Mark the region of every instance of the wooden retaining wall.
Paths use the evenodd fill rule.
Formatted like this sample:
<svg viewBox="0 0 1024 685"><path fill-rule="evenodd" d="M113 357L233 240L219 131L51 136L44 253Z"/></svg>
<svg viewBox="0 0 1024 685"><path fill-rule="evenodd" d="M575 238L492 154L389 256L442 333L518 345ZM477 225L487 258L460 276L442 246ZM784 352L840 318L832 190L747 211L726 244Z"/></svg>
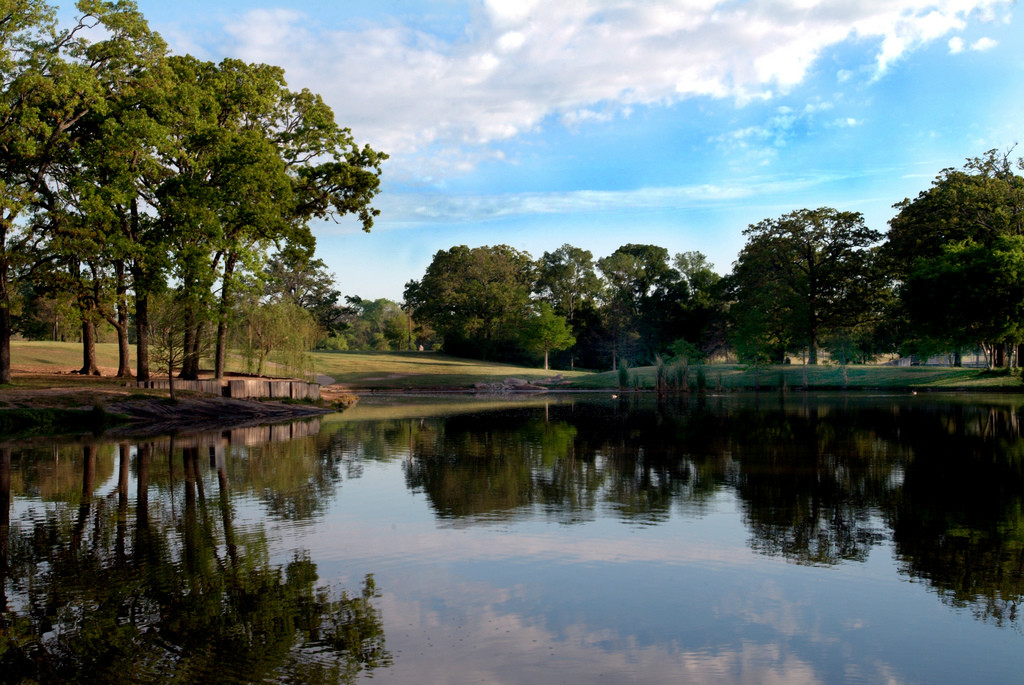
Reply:
<svg viewBox="0 0 1024 685"><path fill-rule="evenodd" d="M318 400L320 396L320 384L299 381L288 381L245 379L231 379L226 384L219 380L201 380L195 381L175 380L174 389L242 399L252 398L303 399ZM169 381L166 379L137 382L139 388L169 390Z"/></svg>

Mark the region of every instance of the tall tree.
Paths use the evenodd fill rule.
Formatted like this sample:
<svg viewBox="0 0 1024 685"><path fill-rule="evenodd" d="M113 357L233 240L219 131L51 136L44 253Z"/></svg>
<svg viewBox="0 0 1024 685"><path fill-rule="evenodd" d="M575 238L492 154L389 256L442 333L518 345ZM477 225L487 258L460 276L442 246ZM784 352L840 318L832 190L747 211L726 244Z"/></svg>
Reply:
<svg viewBox="0 0 1024 685"><path fill-rule="evenodd" d="M682 334L685 339L694 341L705 354L709 354L725 345L725 325L724 284L721 277L714 269L713 265L704 254L698 251L690 251L675 254L673 264L687 286L687 297L682 318Z"/></svg>
<svg viewBox="0 0 1024 685"><path fill-rule="evenodd" d="M84 44L77 36L93 19L87 10L98 9L106 16L119 9L119 4L97 7L85 2L78 4L85 15L71 30L58 32L52 8L40 0L15 0L7 3L0 13L0 126L0 209L0 383L11 382L10 359L12 280L16 274L31 271L38 262L38 249L45 238L45 224L35 213L53 186L57 163L68 155L77 143L75 126L86 113L102 104L102 93L93 70L79 58Z"/></svg>
<svg viewBox="0 0 1024 685"><path fill-rule="evenodd" d="M571 325L580 310L597 299L600 291L600 281L597 275L591 251L565 244L553 252L545 252L538 262L535 292L550 303L554 310L566 318Z"/></svg>
<svg viewBox="0 0 1024 685"><path fill-rule="evenodd" d="M591 252L568 244L564 244L554 252L547 252L538 260L536 281L533 292L552 305L554 312L565 318L578 343L571 344L570 366L574 367L580 354L586 355L592 341L600 342L603 336L600 319L599 308L602 287ZM599 351L595 356L600 361Z"/></svg>
<svg viewBox="0 0 1024 685"><path fill-rule="evenodd" d="M216 313L217 337L215 375L224 374L227 321L233 306L236 270L246 264L251 270L268 247L293 242L311 246L315 243L308 226L308 221L354 214L368 231L379 212L370 205L379 188L380 165L386 156L367 147L358 148L349 131L336 125L333 114L320 97L308 91L288 91L281 68L227 60L216 65L189 58L173 58L178 89L171 93L171 115L183 124L169 163L176 173L161 189L161 215L183 239L180 249L189 254L197 240L208 247L205 263L194 262L194 279L182 283L200 290L217 281L221 291Z"/></svg>
<svg viewBox="0 0 1024 685"><path fill-rule="evenodd" d="M536 315L527 319L522 331L522 339L528 348L543 352L544 358L544 370L549 370L549 352L553 350L563 350L575 344L575 339L565 318L555 313L550 304L542 301L538 303Z"/></svg>
<svg viewBox="0 0 1024 685"><path fill-rule="evenodd" d="M933 181L931 187L919 193L915 199L905 199L893 206L899 212L891 221L883 251L889 268L897 279L904 279L914 267L916 261L941 255L944 245L966 240L987 244L1005 235L1024 235L1024 176L1017 172L1024 170L1024 159L1012 159L1010 151L989 150L981 157L967 159L962 169L944 168Z"/></svg>
<svg viewBox="0 0 1024 685"><path fill-rule="evenodd" d="M1022 339L1012 323L1013 312L1019 305L1007 289L1005 268L1018 248L1014 238L1024 235L1024 177L1019 172L1024 169L1024 159L1012 159L1009 152L990 150L984 156L967 160L962 169L943 169L928 189L895 205L899 212L890 222L890 230L882 250L886 265L898 284L902 314L909 318L915 345L928 344L956 352L966 346L983 345L992 365L1001 355L1002 345L1014 345Z"/></svg>
<svg viewBox="0 0 1024 685"><path fill-rule="evenodd" d="M435 254L422 279L408 283L405 290L405 301L413 307L415 318L433 327L444 338L444 349L448 352L486 358L515 356L519 347L518 328L526 318L530 305L530 295L534 282L534 263L529 254L505 245L472 248L462 245Z"/></svg>
<svg viewBox="0 0 1024 685"><path fill-rule="evenodd" d="M327 336L337 335L345 326L344 317L344 307L340 304L341 294L334 286L336 277L327 270L327 266L323 260L315 257L313 244L285 243L267 262L264 268L265 294L270 300L289 300L311 313L319 326Z"/></svg>
<svg viewBox="0 0 1024 685"><path fill-rule="evenodd" d="M796 210L777 219L767 219L751 226L743 232L748 238L735 266L734 276L740 311L759 311L759 318L764 321L765 304L770 304L775 314L774 321L763 323L779 330L778 344L783 347L795 344L808 348L808 364L817 364L819 346L825 337L844 329L862 324L877 316L877 305L885 289L873 265L874 253L871 247L881 239L881 234L865 226L862 215L855 212L841 212L831 208Z"/></svg>
<svg viewBox="0 0 1024 685"><path fill-rule="evenodd" d="M671 331L686 295L686 286L677 271L669 265L669 252L664 247L642 244L628 244L620 247L610 255L599 260L597 265L607 284L605 295L605 317L610 331L613 369L620 358L639 356L642 360L651 361L659 350L672 339Z"/></svg>

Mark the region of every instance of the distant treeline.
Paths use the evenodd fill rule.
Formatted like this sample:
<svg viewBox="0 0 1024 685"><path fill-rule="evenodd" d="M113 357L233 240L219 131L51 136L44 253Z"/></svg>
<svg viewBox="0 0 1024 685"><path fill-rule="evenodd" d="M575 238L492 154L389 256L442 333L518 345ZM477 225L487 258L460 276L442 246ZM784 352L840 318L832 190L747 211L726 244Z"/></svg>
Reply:
<svg viewBox="0 0 1024 685"><path fill-rule="evenodd" d="M961 350L983 349L990 367L1017 365L1017 347L1024 339L1024 192L1023 161L993 150L957 169L943 169L928 189L895 205L898 211L885 235L866 226L861 214L827 208L803 209L751 225L744 231L747 241L728 275L720 276L700 251L670 255L666 248L645 244L627 244L597 261L589 251L568 244L537 259L508 246L456 247L436 253L422 278L407 283L404 303L414 325L405 346L439 347L453 354L496 360L535 361L542 351L556 351L554 365L606 369L622 364L648 365L660 357L694 360L725 355L750 363L818 362L821 349L838 363L861 363L887 355L929 355L945 353L956 360ZM560 322L568 335L549 336Z"/></svg>
<svg viewBox="0 0 1024 685"><path fill-rule="evenodd" d="M305 371L305 352L315 345L335 349L435 349L485 359L604 369L665 360L729 356L750 363L784 362L788 356L814 365L823 349L841 363L868 361L881 355L949 353L983 348L990 366L1014 366L1024 337L1024 161L995 150L939 173L929 189L901 202L886 234L866 227L861 214L826 208L798 210L748 226L746 244L725 277L695 250L672 255L656 245L627 244L596 261L588 250L567 244L538 258L508 246L456 247L437 252L422 278L408 282L402 303L341 296L316 253L310 221L349 215L371 229L384 154L357 144L316 93L288 90L280 67L171 55L130 0L78 0L78 21L65 31L44 0L19 0L0 15L0 330L0 383L9 383L11 336L73 338L83 343L82 373L98 373L93 345L104 327L119 342L119 375L131 375L129 348L135 344L139 380L158 370L195 379L201 359L212 358L215 375L223 375L230 350L241 350L250 370L260 372L269 360Z"/></svg>

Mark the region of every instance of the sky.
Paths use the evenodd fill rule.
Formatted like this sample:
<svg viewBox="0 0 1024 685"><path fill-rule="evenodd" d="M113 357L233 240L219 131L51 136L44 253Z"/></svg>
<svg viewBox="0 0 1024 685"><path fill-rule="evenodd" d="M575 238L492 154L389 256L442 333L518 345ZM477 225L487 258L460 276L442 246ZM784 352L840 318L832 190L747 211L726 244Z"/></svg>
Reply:
<svg viewBox="0 0 1024 685"><path fill-rule="evenodd" d="M138 0L138 7L175 53L216 61L229 57L282 66L290 88L317 91L359 143L387 153L373 231L365 234L353 218L313 225L319 251L342 294L401 301L405 282L421 278L434 253L452 247L506 244L538 257L567 243L589 250L597 260L627 243L650 243L678 252L700 250L721 274L731 271L749 225L807 207L862 212L869 227L885 232L895 203L924 191L939 172L992 149L1009 150L1024 136L1024 21L1011 0L357 0Z"/></svg>

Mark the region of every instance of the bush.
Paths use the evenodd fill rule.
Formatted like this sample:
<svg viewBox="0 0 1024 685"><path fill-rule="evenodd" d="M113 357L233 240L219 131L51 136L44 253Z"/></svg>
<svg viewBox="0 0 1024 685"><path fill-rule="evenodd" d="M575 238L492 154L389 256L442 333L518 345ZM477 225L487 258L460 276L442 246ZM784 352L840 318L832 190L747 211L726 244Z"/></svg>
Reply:
<svg viewBox="0 0 1024 685"><path fill-rule="evenodd" d="M347 351L349 347L346 337L334 335L329 337L322 341L320 348L329 351Z"/></svg>
<svg viewBox="0 0 1024 685"><path fill-rule="evenodd" d="M618 384L620 389L625 391L629 386L629 377L628 364L625 359L621 359L618 368Z"/></svg>

